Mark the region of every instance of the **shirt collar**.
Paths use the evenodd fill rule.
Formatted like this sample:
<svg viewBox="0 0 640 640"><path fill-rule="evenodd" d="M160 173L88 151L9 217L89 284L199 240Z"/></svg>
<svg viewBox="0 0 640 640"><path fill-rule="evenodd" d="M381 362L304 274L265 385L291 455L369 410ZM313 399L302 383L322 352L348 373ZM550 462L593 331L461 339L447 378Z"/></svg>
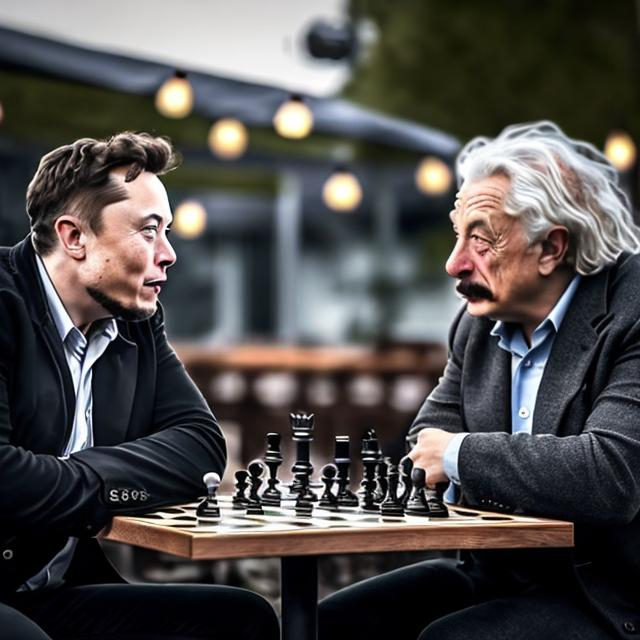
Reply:
<svg viewBox="0 0 640 640"><path fill-rule="evenodd" d="M551 311L536 328L533 333L532 340L532 347L537 346L552 330L557 333L567 312L581 279L580 275L576 274L571 281ZM514 331L515 326L511 323L497 321L490 334L500 338L499 346L509 351L512 350L515 334L522 333Z"/></svg>
<svg viewBox="0 0 640 640"><path fill-rule="evenodd" d="M36 253L36 261L40 278L43 285L47 302L54 323L62 341L64 342L69 334L75 329L78 331L68 313L53 284L40 255ZM100 322L102 323L101 331L112 341L117 335L117 325L115 319L110 318Z"/></svg>

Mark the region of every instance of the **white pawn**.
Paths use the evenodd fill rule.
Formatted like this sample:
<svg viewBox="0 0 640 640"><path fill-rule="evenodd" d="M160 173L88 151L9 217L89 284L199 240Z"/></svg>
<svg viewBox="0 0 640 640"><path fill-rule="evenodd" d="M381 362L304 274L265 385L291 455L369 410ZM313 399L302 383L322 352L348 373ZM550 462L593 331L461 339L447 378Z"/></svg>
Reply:
<svg viewBox="0 0 640 640"><path fill-rule="evenodd" d="M219 474L212 472L208 472L203 477L203 482L207 489L207 497L197 506L196 515L200 522L218 523L220 520L220 510L217 502L216 493L221 481Z"/></svg>

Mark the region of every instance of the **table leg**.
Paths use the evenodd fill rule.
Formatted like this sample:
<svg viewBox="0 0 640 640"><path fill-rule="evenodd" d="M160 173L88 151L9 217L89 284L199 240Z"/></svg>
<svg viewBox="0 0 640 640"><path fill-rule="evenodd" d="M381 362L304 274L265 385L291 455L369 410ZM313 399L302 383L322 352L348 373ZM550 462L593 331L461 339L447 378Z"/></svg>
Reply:
<svg viewBox="0 0 640 640"><path fill-rule="evenodd" d="M317 605L318 599L317 556L290 556L281 558L281 574L282 640L317 640Z"/></svg>

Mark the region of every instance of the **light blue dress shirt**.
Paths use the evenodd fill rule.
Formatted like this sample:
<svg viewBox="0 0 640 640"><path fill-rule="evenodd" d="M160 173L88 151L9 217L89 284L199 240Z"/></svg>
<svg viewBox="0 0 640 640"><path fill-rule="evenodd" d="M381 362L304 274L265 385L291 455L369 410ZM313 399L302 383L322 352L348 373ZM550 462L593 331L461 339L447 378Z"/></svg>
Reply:
<svg viewBox="0 0 640 640"><path fill-rule="evenodd" d="M520 325L497 321L490 334L499 339L498 346L511 354L511 417L512 433L532 433L532 424L539 387L547 361L551 352L553 342L572 300L581 278L576 274L552 310L533 332L529 348ZM467 433L458 433L451 440L445 451L443 461L444 471L452 482L445 496L446 501L454 502L454 485L460 484L458 465L459 450Z"/></svg>
<svg viewBox="0 0 640 640"><path fill-rule="evenodd" d="M36 256L38 270L52 319L63 343L66 360L72 377L76 398L76 404L73 425L69 440L65 446L63 458L75 452L93 446L92 409L92 366L102 355L111 341L117 337L117 325L114 319L103 320L93 323L88 341L80 330L74 325L51 280L40 256ZM50 563L20 587L19 591L35 590L46 587L51 588L62 584L62 579L69 565L78 539L72 537Z"/></svg>

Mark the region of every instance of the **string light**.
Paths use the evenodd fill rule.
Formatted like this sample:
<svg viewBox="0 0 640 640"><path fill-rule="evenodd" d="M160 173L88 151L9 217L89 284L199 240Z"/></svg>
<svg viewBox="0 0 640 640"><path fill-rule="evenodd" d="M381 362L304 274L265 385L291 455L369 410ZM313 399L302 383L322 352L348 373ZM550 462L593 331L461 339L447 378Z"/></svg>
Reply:
<svg viewBox="0 0 640 640"><path fill-rule="evenodd" d="M632 138L624 131L618 130L610 133L605 142L604 152L607 158L616 169L621 172L628 171L633 165L636 159L636 146Z"/></svg>
<svg viewBox="0 0 640 640"><path fill-rule="evenodd" d="M415 182L419 190L428 195L437 195L445 193L449 190L452 180L452 173L448 165L441 160L432 156L428 156L421 161L418 166L415 173Z"/></svg>
<svg viewBox="0 0 640 640"><path fill-rule="evenodd" d="M188 200L181 203L175 210L172 229L180 236L187 239L192 239L201 235L206 227L207 216L206 211L200 202L193 200Z"/></svg>
<svg viewBox="0 0 640 640"><path fill-rule="evenodd" d="M357 208L362 199L362 189L359 182L354 174L343 168L334 171L324 184L322 191L323 201L329 209L340 212L349 212Z"/></svg>
<svg viewBox="0 0 640 640"><path fill-rule="evenodd" d="M304 102L301 97L294 95L280 106L274 115L273 122L274 127L278 134L286 138L297 139L301 139L309 135L313 127L313 115L310 109Z"/></svg>
<svg viewBox="0 0 640 640"><path fill-rule="evenodd" d="M158 90L156 94L155 103L157 110L166 117L177 119L184 118L191 112L193 105L193 91L191 85L184 72L176 71L174 75L165 82Z"/></svg>
<svg viewBox="0 0 640 640"><path fill-rule="evenodd" d="M214 123L210 129L208 136L208 145L212 152L219 157L225 159L235 159L243 155L248 145L248 133L247 129L243 123L236 119L230 118L225 118Z"/></svg>

